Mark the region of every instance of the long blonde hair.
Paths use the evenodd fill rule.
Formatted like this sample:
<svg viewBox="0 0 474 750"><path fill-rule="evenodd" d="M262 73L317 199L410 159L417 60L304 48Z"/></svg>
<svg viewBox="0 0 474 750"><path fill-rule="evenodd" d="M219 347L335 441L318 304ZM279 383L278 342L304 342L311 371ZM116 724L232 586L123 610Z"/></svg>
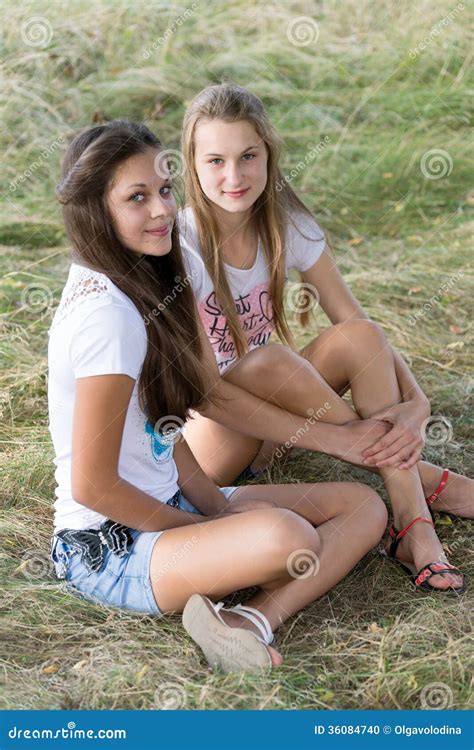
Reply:
<svg viewBox="0 0 474 750"><path fill-rule="evenodd" d="M219 248L221 240L218 224L213 215L212 205L202 189L195 166L195 129L202 119L229 122L247 121L253 126L267 148L267 182L264 190L253 206L253 215L269 269L269 293L273 311L275 329L281 340L287 343L292 349L297 349L285 315L283 295L286 271L285 266L285 237L290 214L292 210L311 216L311 213L293 191L279 169L278 163L281 149L281 140L268 117L260 99L247 89L231 83L224 83L206 87L192 100L184 116L182 136L182 150L186 166L185 181L186 199L194 214L202 257L213 284L216 295L235 345L238 357L244 356L248 349L247 341L239 323L234 301ZM309 321L309 312L302 312L298 314L300 323L307 325Z"/></svg>

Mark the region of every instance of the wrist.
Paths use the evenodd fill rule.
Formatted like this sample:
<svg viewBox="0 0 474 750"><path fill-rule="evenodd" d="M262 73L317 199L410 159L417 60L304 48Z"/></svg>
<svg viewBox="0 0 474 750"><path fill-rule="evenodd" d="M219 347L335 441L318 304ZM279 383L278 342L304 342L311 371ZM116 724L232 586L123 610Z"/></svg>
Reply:
<svg viewBox="0 0 474 750"><path fill-rule="evenodd" d="M416 408L423 412L425 416L430 416L431 412L431 405L429 400L423 393L422 395L414 397L408 401Z"/></svg>
<svg viewBox="0 0 474 750"><path fill-rule="evenodd" d="M328 423L318 422L313 425L312 430L313 445L311 447L312 450L337 457L341 452L341 447L344 453L343 437L347 433L344 430L344 425L337 425Z"/></svg>

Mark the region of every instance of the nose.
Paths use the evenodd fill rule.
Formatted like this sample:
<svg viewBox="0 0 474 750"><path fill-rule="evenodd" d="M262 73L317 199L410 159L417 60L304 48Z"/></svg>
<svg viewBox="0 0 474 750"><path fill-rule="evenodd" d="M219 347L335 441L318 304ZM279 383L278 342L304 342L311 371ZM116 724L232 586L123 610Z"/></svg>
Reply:
<svg viewBox="0 0 474 750"><path fill-rule="evenodd" d="M163 217L164 218L173 218L176 213L176 207L174 201L171 201L168 196L165 200L162 196L158 195L151 200L150 205L150 212L151 218Z"/></svg>
<svg viewBox="0 0 474 750"><path fill-rule="evenodd" d="M226 166L225 176L226 180L226 185L230 188L237 188L240 186L242 177L241 174L240 166L234 163L230 162Z"/></svg>

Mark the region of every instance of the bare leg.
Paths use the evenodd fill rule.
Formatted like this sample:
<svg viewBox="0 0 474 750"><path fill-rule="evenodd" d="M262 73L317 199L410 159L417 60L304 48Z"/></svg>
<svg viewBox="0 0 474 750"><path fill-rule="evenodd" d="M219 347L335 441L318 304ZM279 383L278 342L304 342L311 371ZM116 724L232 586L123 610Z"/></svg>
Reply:
<svg viewBox="0 0 474 750"><path fill-rule="evenodd" d="M340 390L350 384L354 404L360 416L364 418L399 401L401 397L396 376L392 354L380 329L369 321L350 321L352 329L357 332L351 349L342 361L338 359L338 373ZM270 373L274 373L275 381L272 396L267 392L267 398L288 409L305 414L309 405L316 410L327 401L331 406L321 418L330 422L344 423L354 418L354 413L314 368L295 362L294 371L283 380L277 369L277 356L283 358L277 347L272 347L274 360L263 378L249 377L251 370L250 354L244 371L244 359L240 371L235 367L230 375L242 386L265 399L263 391L271 386ZM430 518L418 470L419 463L411 469L402 471L395 468L379 469L392 503L396 528L403 528L417 516ZM417 570L433 561L446 561L445 556L434 529L426 524L416 524L400 544L400 554L407 560L413 560ZM435 587L442 588L461 586L462 580L459 575L434 576L429 582ZM270 348L265 356L270 357Z"/></svg>
<svg viewBox="0 0 474 750"><path fill-rule="evenodd" d="M388 344L381 329L371 321L354 320L331 327L306 346L301 354L310 361L320 374L338 394L343 395L356 379L364 380L366 366L371 366L377 380L379 370L383 368L383 361L379 356L381 338L387 348ZM432 506L433 510L446 510L452 513L469 518L474 518L474 479L451 472L441 497ZM431 495L439 484L443 473L443 469L427 461L420 460L417 464L425 496ZM375 329L379 331L379 336L363 336L364 328L368 331ZM362 339L366 359L364 362L358 354ZM380 472L374 467L362 466L375 474Z"/></svg>
<svg viewBox="0 0 474 750"><path fill-rule="evenodd" d="M153 590L158 605L163 612L181 611L192 593L199 593L217 599L237 590L251 586L260 586L262 591L246 603L263 611L274 630L290 616L323 594L345 576L371 547L380 539L386 524L386 509L379 497L371 488L353 483L323 483L316 485L292 485L248 487L238 489L242 496L274 500L279 508L246 512L199 524L167 530L156 542L152 556L150 572ZM294 554L309 557L313 563L317 562L316 573L304 578L294 577L301 573ZM229 625L252 629L250 622L232 614L225 614ZM273 664L282 663L279 654L270 648Z"/></svg>

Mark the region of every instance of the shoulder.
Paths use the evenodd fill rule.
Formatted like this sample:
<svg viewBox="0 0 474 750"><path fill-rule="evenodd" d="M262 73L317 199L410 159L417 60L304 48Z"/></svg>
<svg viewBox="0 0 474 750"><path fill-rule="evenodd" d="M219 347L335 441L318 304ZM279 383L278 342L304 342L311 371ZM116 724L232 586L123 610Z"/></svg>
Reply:
<svg viewBox="0 0 474 750"><path fill-rule="evenodd" d="M198 233L194 214L191 207L189 206L179 210L176 217L176 222L178 227L181 243L190 243L194 245L198 244Z"/></svg>
<svg viewBox="0 0 474 750"><path fill-rule="evenodd" d="M296 267L299 271L304 271L311 267L319 258L323 252L326 244L326 237L324 232L311 214L294 210L289 213L287 222L286 235L286 243L287 263L288 267Z"/></svg>
<svg viewBox="0 0 474 750"><path fill-rule="evenodd" d="M65 319L75 320L84 322L91 315L110 325L116 324L121 326L125 324L144 325L143 320L138 310L130 298L121 291L106 275L74 263L70 267L69 275L61 296L60 302L53 319L52 328L60 324Z"/></svg>
<svg viewBox="0 0 474 750"><path fill-rule="evenodd" d="M178 228L181 250L186 269L191 278L191 283L195 293L201 293L201 285L209 283L208 276L202 256L196 224L195 218L191 207L186 207L178 212L176 220Z"/></svg>
<svg viewBox="0 0 474 750"><path fill-rule="evenodd" d="M293 210L288 214L287 229L287 241L293 244L298 242L300 238L308 241L319 242L325 239L325 234L313 216L309 213Z"/></svg>

